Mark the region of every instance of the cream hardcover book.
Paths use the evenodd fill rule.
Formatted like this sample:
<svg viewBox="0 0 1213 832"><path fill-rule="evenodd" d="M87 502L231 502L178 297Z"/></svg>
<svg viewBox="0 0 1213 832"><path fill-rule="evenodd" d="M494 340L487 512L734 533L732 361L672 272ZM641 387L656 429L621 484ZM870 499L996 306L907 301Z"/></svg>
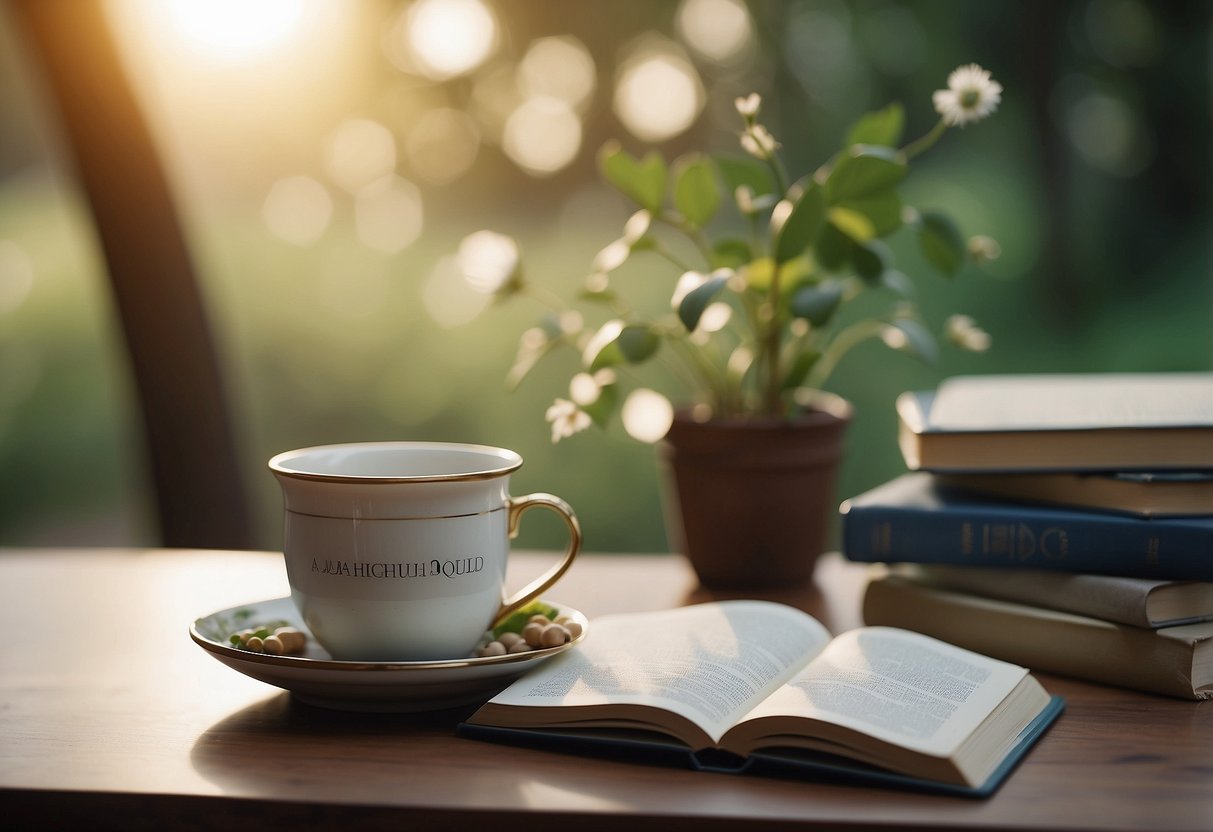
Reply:
<svg viewBox="0 0 1213 832"><path fill-rule="evenodd" d="M918 634L889 628L863 628L832 637L819 622L797 609L762 601L727 601L652 613L617 615L596 619L587 642L511 684L461 725L463 735L565 750L685 764L699 768L754 773L798 772L811 777L840 777L980 796L992 792L1062 708L1024 668L973 653Z"/></svg>

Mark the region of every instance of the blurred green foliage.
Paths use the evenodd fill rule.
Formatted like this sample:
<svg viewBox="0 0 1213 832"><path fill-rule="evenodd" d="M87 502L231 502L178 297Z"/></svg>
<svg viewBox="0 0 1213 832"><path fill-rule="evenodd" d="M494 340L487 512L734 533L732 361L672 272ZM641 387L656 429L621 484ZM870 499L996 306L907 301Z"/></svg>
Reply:
<svg viewBox="0 0 1213 832"><path fill-rule="evenodd" d="M901 472L892 401L901 390L933 387L942 377L972 372L1208 370L1213 364L1213 285L1210 280L1210 6L1202 2L1147 4L1133 0L926 2L794 0L750 5L760 49L742 66L697 63L707 89L706 108L691 130L660 144L668 158L698 146L731 150L732 98L755 89L763 93L765 118L780 135L789 168L806 169L825 156L858 115L899 99L906 107L907 134L920 134L934 122L929 96L961 62L977 61L990 70L1006 89L998 115L946 149L947 177L926 157L902 192L909 203L948 210L967 234L990 234L1002 245L1001 259L948 281L928 269L913 238L891 237L900 269L920 277L919 307L936 326L953 310L971 314L994 338L986 355L945 351L931 368L872 343L846 357L827 386L856 405L838 496L855 494ZM529 278L567 295L579 288L595 252L616 236L628 207L595 184L594 154L606 139L626 135L610 110L610 79L621 43L652 29L672 37L676 3L621 2L608 16L596 5L549 1L495 6L512 43L568 32L585 42L599 67L599 87L585 118L582 148L573 163L550 178L529 177L489 146L454 183L425 188L425 232L396 255L370 250L358 240L351 213L340 205L322 240L304 249L271 237L259 217L265 185L215 192L179 172L179 196L222 351L263 548L278 547L280 499L264 462L277 451L310 444L377 439L469 440L513 447L526 459L512 490L557 492L578 509L590 550L651 551L665 548L655 450L614 433L581 435L554 447L542 414L575 369L554 366L507 395L501 382L532 314L524 308L499 308L460 326L444 328L430 314L436 264L471 230L492 226L524 242ZM37 97L36 77L17 50L1 49L0 241L17 247L0 250L0 545L155 543L129 375L87 214L55 149L53 118ZM391 95L435 95L379 66L371 94L348 104L350 112L371 112ZM635 258L618 277L667 299L672 288ZM563 532L537 518L524 530L523 545L556 546ZM0 14L0 45L16 37ZM642 156L645 143L626 139L629 151ZM443 88L455 101L464 79Z"/></svg>

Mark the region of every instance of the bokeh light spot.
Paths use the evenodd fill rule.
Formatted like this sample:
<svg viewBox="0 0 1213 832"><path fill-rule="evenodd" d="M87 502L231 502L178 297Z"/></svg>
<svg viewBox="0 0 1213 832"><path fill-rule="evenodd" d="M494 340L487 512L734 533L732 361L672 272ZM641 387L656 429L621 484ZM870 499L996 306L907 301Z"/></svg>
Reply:
<svg viewBox="0 0 1213 832"><path fill-rule="evenodd" d="M356 231L359 238L368 247L391 254L397 253L413 243L420 235L423 225L423 211L421 195L417 187L410 182L396 175L389 175L365 187L357 194L355 206Z"/></svg>
<svg viewBox="0 0 1213 832"><path fill-rule="evenodd" d="M443 80L466 74L481 65L496 49L498 37L497 25L491 10L480 0L419 0L408 9L405 33L408 46L420 71L434 80Z"/></svg>
<svg viewBox="0 0 1213 832"><path fill-rule="evenodd" d="M332 200L326 188L314 179L304 176L289 176L274 183L262 205L262 217L268 229L276 236L289 243L300 246L307 246L318 240L328 228L333 212Z"/></svg>
<svg viewBox="0 0 1213 832"><path fill-rule="evenodd" d="M628 434L639 441L647 443L655 443L661 440L668 432L673 420L673 407L666 397L652 389L640 388L631 392L626 399L621 412L622 423Z"/></svg>
<svg viewBox="0 0 1213 832"><path fill-rule="evenodd" d="M394 170L396 162L395 138L390 130L382 124L368 119L351 118L339 125L329 138L326 149L325 164L326 173L334 183L350 193L355 193L367 185L385 176Z"/></svg>
<svg viewBox="0 0 1213 832"><path fill-rule="evenodd" d="M1100 92L1091 92L1084 95L1067 111L1065 123L1067 136L1077 151L1089 164L1115 175L1129 176L1137 173L1147 165L1153 152L1138 126L1138 121L1127 104L1120 99Z"/></svg>
<svg viewBox="0 0 1213 832"><path fill-rule="evenodd" d="M594 62L589 52L582 42L570 36L541 38L532 43L518 66L518 85L526 96L547 96L561 100L574 108L580 108L587 103L596 86L596 72Z"/></svg>
<svg viewBox="0 0 1213 832"><path fill-rule="evenodd" d="M534 96L526 100L507 118L502 143L504 152L519 166L535 175L549 175L565 167L572 162L581 146L582 130L580 119L566 101L546 96Z"/></svg>
<svg viewBox="0 0 1213 832"><path fill-rule="evenodd" d="M700 55L712 61L728 62L742 54L751 43L752 29L749 13L740 0L685 0L679 9L676 22L679 33L688 45Z"/></svg>
<svg viewBox="0 0 1213 832"><path fill-rule="evenodd" d="M636 137L645 141L663 141L686 131L700 114L704 104L704 91L697 72L687 59L674 49L640 49L623 66L615 88L614 109L626 128Z"/></svg>
<svg viewBox="0 0 1213 832"><path fill-rule="evenodd" d="M446 184L456 179L468 170L474 162L479 151L480 134L471 118L463 112L449 108L439 108L427 112L412 128L405 138L405 151L412 170L420 177L433 184Z"/></svg>

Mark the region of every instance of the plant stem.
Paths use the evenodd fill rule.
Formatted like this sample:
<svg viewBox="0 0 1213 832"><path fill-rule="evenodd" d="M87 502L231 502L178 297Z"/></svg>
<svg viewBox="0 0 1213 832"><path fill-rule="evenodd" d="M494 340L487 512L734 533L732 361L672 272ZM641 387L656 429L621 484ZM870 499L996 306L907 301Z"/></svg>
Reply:
<svg viewBox="0 0 1213 832"><path fill-rule="evenodd" d="M840 331L832 340L829 345L815 364L806 379L806 387L819 388L845 354L866 339L880 336L886 325L883 321L862 320Z"/></svg>
<svg viewBox="0 0 1213 832"><path fill-rule="evenodd" d="M567 310L567 307L561 298L553 292L533 283L527 282L523 286L519 293L525 294L544 306L558 313L562 313Z"/></svg>
<svg viewBox="0 0 1213 832"><path fill-rule="evenodd" d="M770 417L778 417L781 407L781 364L780 360L782 328L779 316L780 292L780 284L779 263L774 264L768 299L766 306L769 314L765 336L766 342L764 348L768 375L765 396L765 410Z"/></svg>
<svg viewBox="0 0 1213 832"><path fill-rule="evenodd" d="M906 161L909 161L932 147L945 132L948 128L947 123L941 118L929 132L915 141L905 146L901 151Z"/></svg>
<svg viewBox="0 0 1213 832"><path fill-rule="evenodd" d="M679 258L670 251L667 247L660 243L657 243L653 250L657 254L663 257L678 268L683 272L692 271L697 271L694 267Z"/></svg>
<svg viewBox="0 0 1213 832"><path fill-rule="evenodd" d="M705 260L707 270L710 270L713 262L714 254L710 243L702 230L688 223L680 216L672 214L668 210L663 210L655 218L680 232L690 240L697 248ZM693 270L688 267L683 270Z"/></svg>

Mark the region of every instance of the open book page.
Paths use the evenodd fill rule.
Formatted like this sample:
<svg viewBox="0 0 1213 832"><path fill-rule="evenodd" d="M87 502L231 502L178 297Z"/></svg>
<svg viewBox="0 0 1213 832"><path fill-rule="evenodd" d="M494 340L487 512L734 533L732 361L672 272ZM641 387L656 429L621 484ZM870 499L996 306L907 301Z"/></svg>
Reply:
<svg viewBox="0 0 1213 832"><path fill-rule="evenodd" d="M592 635L576 650L566 652L516 682L491 700L490 705L533 707L587 706L627 703L654 706L679 714L697 725L715 742L737 719L806 664L831 639L825 628L811 616L789 607L757 601L731 601L650 613L609 616L594 620Z"/></svg>
<svg viewBox="0 0 1213 832"><path fill-rule="evenodd" d="M842 633L797 675L748 714L744 722L763 717L803 716L843 726L900 746L934 756L951 757L965 740L1028 674L1023 668L973 653L915 633L883 627L869 627Z"/></svg>

